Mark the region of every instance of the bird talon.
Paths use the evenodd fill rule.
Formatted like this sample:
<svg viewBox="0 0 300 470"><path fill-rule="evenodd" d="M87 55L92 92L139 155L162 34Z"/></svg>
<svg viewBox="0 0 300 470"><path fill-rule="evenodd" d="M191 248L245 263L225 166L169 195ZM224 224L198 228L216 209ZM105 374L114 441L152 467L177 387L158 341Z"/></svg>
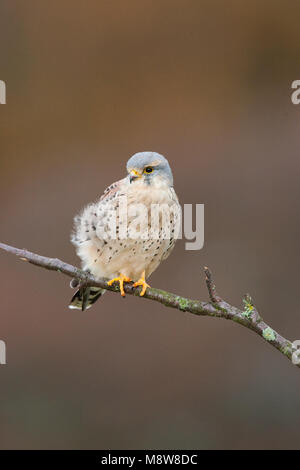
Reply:
<svg viewBox="0 0 300 470"><path fill-rule="evenodd" d="M133 284L133 288L134 287L142 286L142 289L140 293L140 296L144 296L145 293L148 287L150 287L149 283L148 285L145 279L145 273L144 271L141 277L138 281Z"/></svg>
<svg viewBox="0 0 300 470"><path fill-rule="evenodd" d="M125 297L124 284L124 282L131 282L131 279L128 277L121 274L119 275L121 276L111 279L111 280L107 282L107 285L111 286L114 282L118 282L119 284L120 291L122 296Z"/></svg>

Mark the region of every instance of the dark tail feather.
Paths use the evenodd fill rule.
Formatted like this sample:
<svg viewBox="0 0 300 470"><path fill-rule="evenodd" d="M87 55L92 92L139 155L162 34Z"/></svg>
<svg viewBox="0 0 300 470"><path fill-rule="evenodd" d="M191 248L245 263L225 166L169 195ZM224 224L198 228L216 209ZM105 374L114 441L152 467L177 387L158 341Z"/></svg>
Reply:
<svg viewBox="0 0 300 470"><path fill-rule="evenodd" d="M78 309L83 311L90 308L105 292L105 290L100 288L94 287L82 287L78 289L72 298L68 308L73 309Z"/></svg>

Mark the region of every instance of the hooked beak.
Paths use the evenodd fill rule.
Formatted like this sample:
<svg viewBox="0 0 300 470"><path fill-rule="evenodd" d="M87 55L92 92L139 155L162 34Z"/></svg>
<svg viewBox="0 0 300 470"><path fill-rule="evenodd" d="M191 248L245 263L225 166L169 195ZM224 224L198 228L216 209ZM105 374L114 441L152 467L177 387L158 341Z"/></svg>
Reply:
<svg viewBox="0 0 300 470"><path fill-rule="evenodd" d="M135 170L131 170L129 176L129 180L131 184L134 180L135 180L139 178L141 178L142 175L137 171Z"/></svg>

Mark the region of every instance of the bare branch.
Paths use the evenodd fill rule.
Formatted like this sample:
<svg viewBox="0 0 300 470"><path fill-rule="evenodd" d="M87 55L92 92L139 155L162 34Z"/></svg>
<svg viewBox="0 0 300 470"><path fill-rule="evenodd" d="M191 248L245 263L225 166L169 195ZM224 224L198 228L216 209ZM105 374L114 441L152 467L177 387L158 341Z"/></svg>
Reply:
<svg viewBox="0 0 300 470"><path fill-rule="evenodd" d="M213 281L211 271L205 266L206 282L211 302L206 302L185 298L178 295L161 290L152 288L148 288L144 296L139 298L153 300L159 302L163 305L196 315L222 318L231 320L253 331L291 360L293 352L292 343L279 334L263 321L253 304L249 295L245 296L244 301L244 310L242 310L230 305L218 296L215 285ZM0 243L0 248L5 251L15 255L22 260L47 269L60 272L68 276L76 279L88 286L97 286L113 292L119 292L119 287L115 285L107 286L107 279L96 279L91 275L73 266L58 259L45 257L31 252L25 249L20 249L4 244ZM139 288L133 288L132 283L124 285L125 292L130 295L138 296L140 291Z"/></svg>
<svg viewBox="0 0 300 470"><path fill-rule="evenodd" d="M222 301L221 297L218 296L216 289L216 287L213 281L212 274L208 267L204 267L204 271L206 276L206 283L209 294L210 299L213 304L217 304Z"/></svg>

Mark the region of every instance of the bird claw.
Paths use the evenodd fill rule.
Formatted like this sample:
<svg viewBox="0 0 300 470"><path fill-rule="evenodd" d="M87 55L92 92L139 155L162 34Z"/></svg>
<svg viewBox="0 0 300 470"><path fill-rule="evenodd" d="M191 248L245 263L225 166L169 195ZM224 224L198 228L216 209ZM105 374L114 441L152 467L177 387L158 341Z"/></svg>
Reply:
<svg viewBox="0 0 300 470"><path fill-rule="evenodd" d="M132 280L128 277L121 274L120 275L120 276L112 279L106 283L108 284L107 285L111 286L114 282L118 282L119 284L120 291L122 296L125 297L124 284L124 282L131 282Z"/></svg>
<svg viewBox="0 0 300 470"><path fill-rule="evenodd" d="M145 279L145 273L144 271L141 277L138 281L133 284L133 288L134 287L142 286L142 289L140 293L140 296L144 296L145 293L148 287L150 287L149 283L148 285Z"/></svg>

